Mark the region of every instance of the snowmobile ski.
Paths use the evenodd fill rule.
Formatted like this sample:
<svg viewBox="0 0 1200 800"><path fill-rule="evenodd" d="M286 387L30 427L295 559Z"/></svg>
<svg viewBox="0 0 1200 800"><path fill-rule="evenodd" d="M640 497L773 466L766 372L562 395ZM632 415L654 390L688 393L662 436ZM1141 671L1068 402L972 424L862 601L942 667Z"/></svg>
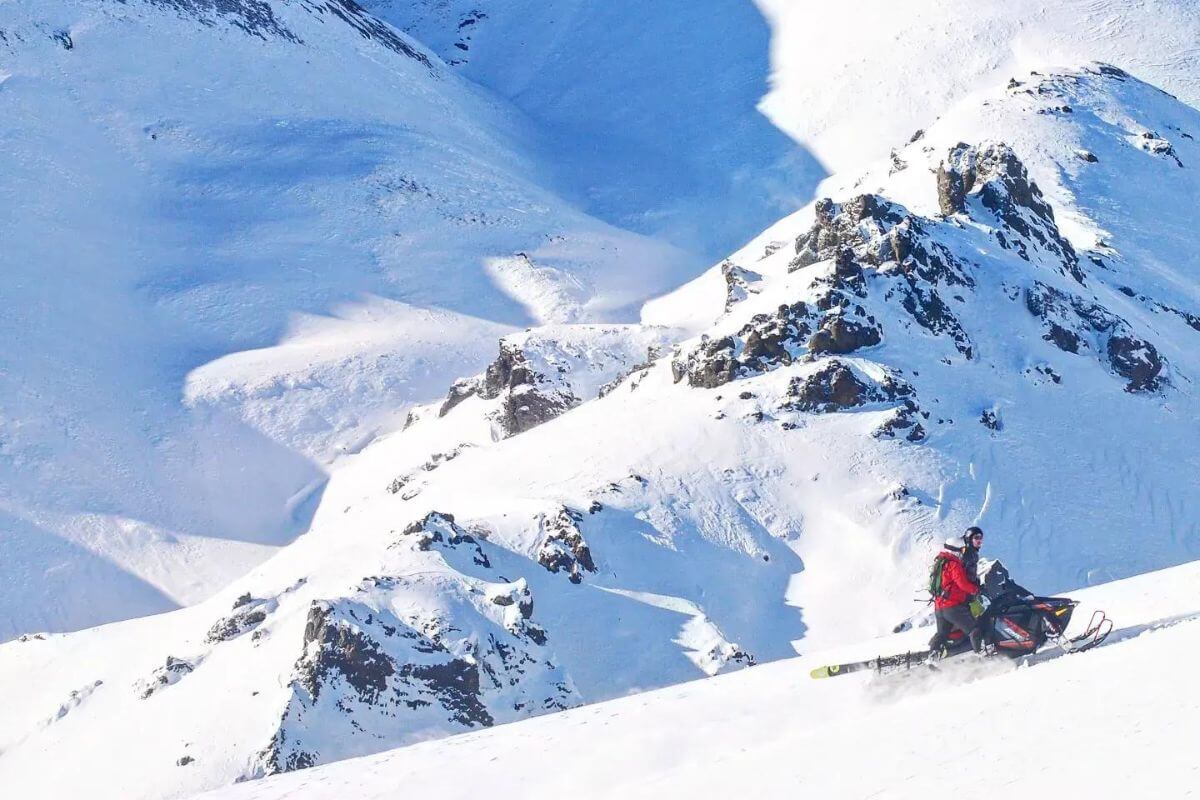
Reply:
<svg viewBox="0 0 1200 800"><path fill-rule="evenodd" d="M1069 653L1077 653L1084 652L1102 644L1113 630L1113 623L1102 610L1095 610L1086 630L1082 633L1074 637L1060 639L1059 643L1062 648Z"/></svg>
<svg viewBox="0 0 1200 800"><path fill-rule="evenodd" d="M869 670L881 673L888 673L928 664L931 659L931 650L904 653L890 656L880 656L866 660L818 667L810 671L810 676L815 679L820 679Z"/></svg>

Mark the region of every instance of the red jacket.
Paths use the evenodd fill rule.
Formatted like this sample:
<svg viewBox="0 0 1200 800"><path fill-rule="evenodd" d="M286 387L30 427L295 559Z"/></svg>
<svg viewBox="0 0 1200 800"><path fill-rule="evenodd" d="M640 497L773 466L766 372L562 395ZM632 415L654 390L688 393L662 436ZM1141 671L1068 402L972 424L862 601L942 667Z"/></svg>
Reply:
<svg viewBox="0 0 1200 800"><path fill-rule="evenodd" d="M979 593L980 587L977 582L967 575L959 555L948 549L942 551L938 556L942 561L942 571L941 575L942 595L934 598L935 609L941 609L958 606L966 602L970 596Z"/></svg>

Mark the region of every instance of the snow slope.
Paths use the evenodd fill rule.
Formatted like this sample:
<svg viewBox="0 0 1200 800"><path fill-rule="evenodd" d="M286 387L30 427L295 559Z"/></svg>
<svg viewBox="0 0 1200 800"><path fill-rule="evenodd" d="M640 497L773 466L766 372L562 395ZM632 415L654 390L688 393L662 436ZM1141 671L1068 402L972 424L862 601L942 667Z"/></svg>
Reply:
<svg viewBox="0 0 1200 800"><path fill-rule="evenodd" d="M0 646L0 785L25 794L165 798L506 722L868 639L910 615L937 542L974 521L988 530L987 553L1002 558L1027 585L1051 588L1086 585L1196 559L1199 490L1186 467L1195 464L1197 293L1194 233L1200 112L1109 65L1079 69L1027 75L966 100L893 158L825 184L831 196L782 221L699 280L648 308L664 325L551 326L505 337L485 372L449 387L444 400L415 407L406 428L345 459L326 487L308 534L210 600L169 615Z"/></svg>
<svg viewBox="0 0 1200 800"><path fill-rule="evenodd" d="M545 131L558 183L590 213L621 227L662 238L688 250L707 253L710 262L744 243L748 236L807 202L825 170L808 152L806 143L780 130L757 107L769 88L774 30L751 0L695 0L689 3L589 2L585 0L414 0L370 0L363 4L432 48L457 72L509 99Z"/></svg>
<svg viewBox="0 0 1200 800"><path fill-rule="evenodd" d="M560 196L536 126L507 103L454 75L432 54L345 0L283 0L215 3L186 0L6 0L0 7L0 192L3 200L0 335L6 344L0 363L0 546L0 640L34 630L63 630L172 608L205 598L307 528L333 461L403 422L408 405L436 398L453 378L483 368L502 334L532 323L634 319L640 301L673 285L712 257L614 228Z"/></svg>
<svg viewBox="0 0 1200 800"><path fill-rule="evenodd" d="M394 796L397 786L415 794L467 799L485 792L524 797L632 798L737 795L757 797L926 798L945 791L948 765L978 765L970 790L1070 797L1192 796L1200 771L1194 747L1200 693L1190 667L1200 640L1200 607L1195 590L1200 564L1191 564L1073 593L1083 604L1077 619L1100 606L1118 620L1116 631L1101 649L1072 657L1046 651L1022 667L1004 663L946 663L939 674L853 675L817 682L807 672L816 665L921 647L930 629L889 637L485 731L463 735L205 794L213 800L330 800L347 797L375 800Z"/></svg>

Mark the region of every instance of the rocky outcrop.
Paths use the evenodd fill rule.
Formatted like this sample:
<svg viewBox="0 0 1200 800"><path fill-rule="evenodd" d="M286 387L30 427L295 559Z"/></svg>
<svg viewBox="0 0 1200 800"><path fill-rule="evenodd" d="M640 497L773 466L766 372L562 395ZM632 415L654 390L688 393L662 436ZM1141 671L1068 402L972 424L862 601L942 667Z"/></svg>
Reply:
<svg viewBox="0 0 1200 800"><path fill-rule="evenodd" d="M515 435L529 430L555 418L579 403L579 399L573 396L565 396L557 392L548 394L541 393L534 386L525 386L512 391L503 398L497 420L507 436Z"/></svg>
<svg viewBox="0 0 1200 800"><path fill-rule="evenodd" d="M211 644L228 641L258 628L267 618L268 614L276 608L277 602L272 599L256 599L247 594L238 598L233 605L233 613L215 622L210 628L204 641Z"/></svg>
<svg viewBox="0 0 1200 800"><path fill-rule="evenodd" d="M678 382L686 378L690 386L698 388L715 388L725 384L741 376L742 367L737 358L740 343L731 336L713 339L703 336L699 345L690 351L684 360L676 359L672 361L672 370L675 381Z"/></svg>
<svg viewBox="0 0 1200 800"><path fill-rule="evenodd" d="M1044 333L1042 338L1064 352L1075 354L1092 353L1113 372L1126 381L1126 390L1132 392L1155 392L1166 383L1166 363L1153 344L1135 335L1128 323L1099 304L1039 282L1025 291L1025 304L1030 313L1041 321Z"/></svg>
<svg viewBox="0 0 1200 800"><path fill-rule="evenodd" d="M827 260L837 260L836 271L843 277L853 277L858 273L853 261L860 255L854 251L870 242L886 239L888 231L905 220L907 215L902 208L877 195L865 194L839 204L827 198L818 200L814 207L815 222L811 229L797 238L795 246L796 256L788 267L793 271ZM874 263L881 263L877 256Z"/></svg>
<svg viewBox="0 0 1200 800"><path fill-rule="evenodd" d="M785 407L791 410L820 413L828 413L864 405L871 396L869 385L857 377L852 369L837 361L827 364L818 371L803 378L793 378L785 395L790 398Z"/></svg>
<svg viewBox="0 0 1200 800"><path fill-rule="evenodd" d="M423 519L409 524L403 531L404 537L411 538L418 550L427 551L437 548L443 552L453 551L466 553L474 564L486 568L491 568L491 561L476 538L455 523L453 515L434 511L429 513Z"/></svg>
<svg viewBox="0 0 1200 800"><path fill-rule="evenodd" d="M1171 159L1180 167L1184 166L1170 141L1162 137L1157 132L1145 131L1138 139L1138 147L1149 153Z"/></svg>
<svg viewBox="0 0 1200 800"><path fill-rule="evenodd" d="M161 690L176 683L186 676L192 673L197 665L196 661L167 656L165 664L155 669L150 678L140 683L137 688L141 699L147 699L154 695Z"/></svg>
<svg viewBox="0 0 1200 800"><path fill-rule="evenodd" d="M969 358L973 355L971 340L941 295L946 291L975 285L967 268L946 246L936 240L930 229L938 223L925 220L876 195L863 195L841 204L824 199L816 204L814 226L796 241L797 256L790 265L793 270L824 261L833 261L833 274L821 282L829 288L816 304L821 311L854 309L855 316L862 317L861 300L870 292L900 305L919 325L935 335L951 337L957 350ZM865 321L879 330L873 318Z"/></svg>
<svg viewBox="0 0 1200 800"><path fill-rule="evenodd" d="M848 354L865 347L869 347L879 344L882 339L879 328L873 325L863 324L847 319L841 315L831 315L824 319L820 329L808 340L808 350L814 354L834 354L841 355Z"/></svg>
<svg viewBox="0 0 1200 800"><path fill-rule="evenodd" d="M928 412L922 412L913 400L907 398L900 407L894 411L890 417L874 431L873 435L879 439L887 439L902 438L909 442L916 443L926 441L927 433L921 422L922 417L928 418Z"/></svg>
<svg viewBox="0 0 1200 800"><path fill-rule="evenodd" d="M850 409L876 402L892 402L911 397L914 391L908 384L890 375L881 382L875 381L841 361L832 360L825 363L816 371L806 376L793 378L789 383L783 409L814 413L831 413Z"/></svg>
<svg viewBox="0 0 1200 800"><path fill-rule="evenodd" d="M503 437L513 436L531 429L558 416L579 404L582 400L568 389L534 369L525 353L518 344L501 339L499 357L489 365L482 377L456 381L438 413L443 417L470 396L477 396L487 400L501 400L494 416Z"/></svg>
<svg viewBox="0 0 1200 800"><path fill-rule="evenodd" d="M406 528L394 547L407 546L422 559L421 567L396 576L365 577L352 595L311 602L292 678L292 691L273 737L258 755L255 774L272 774L409 743L438 732L469 730L577 704L580 699L547 650L548 632L534 621L534 597L524 579L499 576L493 564L504 553L488 544L481 534L461 527L450 514L433 512Z"/></svg>
<svg viewBox="0 0 1200 800"><path fill-rule="evenodd" d="M1163 381L1162 374L1164 366L1164 361L1152 344L1134 336L1127 334L1110 336L1105 345L1105 353L1114 372L1127 380L1126 390L1132 392L1147 392L1159 390Z"/></svg>
<svg viewBox="0 0 1200 800"><path fill-rule="evenodd" d="M735 304L744 300L751 294L759 293L762 277L759 273L740 267L729 261L724 261L721 266L721 271L726 283L726 295L725 310L729 311Z"/></svg>
<svg viewBox="0 0 1200 800"><path fill-rule="evenodd" d="M991 213L1009 234L997 229L996 236L1002 246L1015 251L1022 259L1031 260L1031 246L1040 249L1056 261L1061 272L1080 283L1084 281L1077 254L1059 230L1052 209L1035 182L1031 180L1023 163L1006 144L994 143L977 147L959 143L950 152L937 171L939 205L942 215L969 214L968 198L977 197L982 207Z"/></svg>
<svg viewBox="0 0 1200 800"><path fill-rule="evenodd" d="M555 514L543 517L539 523L541 536L537 556L537 562L552 573L565 572L572 583L581 584L584 572L595 573L596 568L590 549L585 540L579 526L584 514L562 506Z"/></svg>
<svg viewBox="0 0 1200 800"><path fill-rule="evenodd" d="M624 377L649 368L669 334L665 328L637 325L560 325L545 327L507 336L500 340L498 356L481 375L455 382L440 409L439 416L446 416L471 396L487 401L484 412L493 422L502 439L525 432L559 416L580 404L616 387Z"/></svg>

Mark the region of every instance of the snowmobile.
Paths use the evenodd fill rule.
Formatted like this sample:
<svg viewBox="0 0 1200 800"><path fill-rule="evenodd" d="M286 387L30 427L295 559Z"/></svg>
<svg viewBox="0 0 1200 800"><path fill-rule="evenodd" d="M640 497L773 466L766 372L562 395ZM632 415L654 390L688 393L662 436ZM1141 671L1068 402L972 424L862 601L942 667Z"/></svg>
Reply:
<svg viewBox="0 0 1200 800"><path fill-rule="evenodd" d="M1095 611L1085 631L1075 637L1067 637L1066 632L1078 602L1069 598L1036 596L1014 581L1002 563L995 561L988 567L982 583L980 599L984 609L979 618L986 632L987 655L1017 658L1033 655L1049 641L1069 653L1083 652L1101 644L1113 630L1113 624L1103 611ZM945 650L936 654L930 650L916 651L842 664L818 667L810 672L812 678L823 678L867 670L886 673L933 665L939 660L972 651L970 643L962 632L955 629Z"/></svg>

